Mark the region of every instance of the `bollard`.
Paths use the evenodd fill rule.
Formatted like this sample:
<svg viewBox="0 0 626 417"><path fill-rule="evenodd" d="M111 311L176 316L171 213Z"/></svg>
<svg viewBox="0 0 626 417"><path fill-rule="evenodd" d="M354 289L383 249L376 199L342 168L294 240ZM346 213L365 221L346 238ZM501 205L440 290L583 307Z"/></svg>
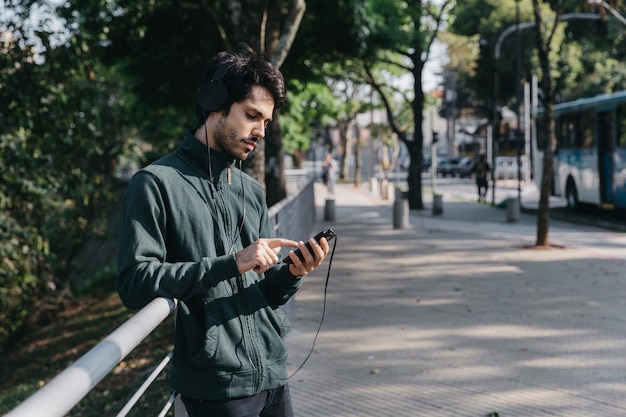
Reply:
<svg viewBox="0 0 626 417"><path fill-rule="evenodd" d="M383 178L380 182L380 189L381 199L383 200L387 200L391 197L388 194L389 187L389 183L388 180Z"/></svg>
<svg viewBox="0 0 626 417"><path fill-rule="evenodd" d="M378 179L375 177L371 177L370 182L370 189L371 193L375 196L380 196L380 188Z"/></svg>
<svg viewBox="0 0 626 417"><path fill-rule="evenodd" d="M433 199L432 214L435 215L439 215L443 214L443 204L442 195L440 194L433 194Z"/></svg>
<svg viewBox="0 0 626 417"><path fill-rule="evenodd" d="M336 207L334 199L326 199L325 203L324 218L325 221L334 221L335 219L335 207Z"/></svg>
<svg viewBox="0 0 626 417"><path fill-rule="evenodd" d="M519 221L520 215L520 207L519 198L514 197L510 197L506 199L507 215L507 222L515 222Z"/></svg>
<svg viewBox="0 0 626 417"><path fill-rule="evenodd" d="M393 229L401 229L406 228L409 222L409 215L408 200L405 198L404 193L401 189L395 187L395 197L393 205Z"/></svg>
<svg viewBox="0 0 626 417"><path fill-rule="evenodd" d="M392 182L388 182L387 185L387 193L388 199L396 198L395 197L395 186Z"/></svg>

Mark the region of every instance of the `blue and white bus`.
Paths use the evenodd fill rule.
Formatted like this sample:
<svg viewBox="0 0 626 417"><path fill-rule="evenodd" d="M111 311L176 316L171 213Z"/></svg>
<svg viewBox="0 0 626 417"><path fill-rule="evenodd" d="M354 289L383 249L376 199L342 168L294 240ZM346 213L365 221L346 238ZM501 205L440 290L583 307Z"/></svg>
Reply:
<svg viewBox="0 0 626 417"><path fill-rule="evenodd" d="M581 203L594 205L609 209L626 208L626 91L556 104L554 108L557 147L554 156L553 193L566 199L568 207L575 208ZM542 152L533 146L535 152L535 170L541 171ZM537 109L537 123L542 123L543 109ZM546 138L538 137L536 141L540 144L548 143ZM541 136L541 128L536 132Z"/></svg>

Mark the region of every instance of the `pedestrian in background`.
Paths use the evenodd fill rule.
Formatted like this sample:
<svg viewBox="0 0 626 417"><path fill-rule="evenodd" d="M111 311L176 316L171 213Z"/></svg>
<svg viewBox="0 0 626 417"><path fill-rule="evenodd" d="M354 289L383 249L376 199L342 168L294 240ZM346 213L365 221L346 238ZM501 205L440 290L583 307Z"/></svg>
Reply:
<svg viewBox="0 0 626 417"><path fill-rule="evenodd" d="M336 161L329 152L327 153L323 162L322 167L322 176L324 184L327 186L328 192L330 195L334 195L335 191L336 179L338 169L338 165Z"/></svg>
<svg viewBox="0 0 626 417"><path fill-rule="evenodd" d="M479 159L478 159L472 168L472 173L475 177L478 195L478 201L482 202L486 201L486 197L489 186L488 174L491 172L491 168L489 164L486 160L484 155L480 155Z"/></svg>

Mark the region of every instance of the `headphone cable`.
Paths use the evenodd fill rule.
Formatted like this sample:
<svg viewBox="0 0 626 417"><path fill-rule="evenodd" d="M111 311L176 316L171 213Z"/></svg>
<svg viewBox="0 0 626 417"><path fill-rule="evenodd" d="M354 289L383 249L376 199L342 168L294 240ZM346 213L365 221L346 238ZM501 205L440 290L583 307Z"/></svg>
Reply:
<svg viewBox="0 0 626 417"><path fill-rule="evenodd" d="M294 376L302 369L311 356L314 350L316 342L321 330L324 320L326 311L327 297L328 287L333 258L337 242L337 237L335 237L333 247L331 251L327 273L325 281L323 296L323 302L321 318L311 346L310 350L307 355L303 361L299 366L291 375L286 378L286 380L290 380Z"/></svg>

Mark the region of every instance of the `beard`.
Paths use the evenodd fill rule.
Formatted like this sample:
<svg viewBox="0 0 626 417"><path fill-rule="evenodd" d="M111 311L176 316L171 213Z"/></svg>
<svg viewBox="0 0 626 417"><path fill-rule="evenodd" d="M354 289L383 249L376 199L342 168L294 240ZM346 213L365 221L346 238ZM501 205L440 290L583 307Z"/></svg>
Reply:
<svg viewBox="0 0 626 417"><path fill-rule="evenodd" d="M236 159L245 160L249 156L252 151L248 147L247 142L252 142L257 143L259 139L250 137L240 137L236 130L229 125L226 117L222 116L217 123L214 132L215 143L217 150L221 151Z"/></svg>

